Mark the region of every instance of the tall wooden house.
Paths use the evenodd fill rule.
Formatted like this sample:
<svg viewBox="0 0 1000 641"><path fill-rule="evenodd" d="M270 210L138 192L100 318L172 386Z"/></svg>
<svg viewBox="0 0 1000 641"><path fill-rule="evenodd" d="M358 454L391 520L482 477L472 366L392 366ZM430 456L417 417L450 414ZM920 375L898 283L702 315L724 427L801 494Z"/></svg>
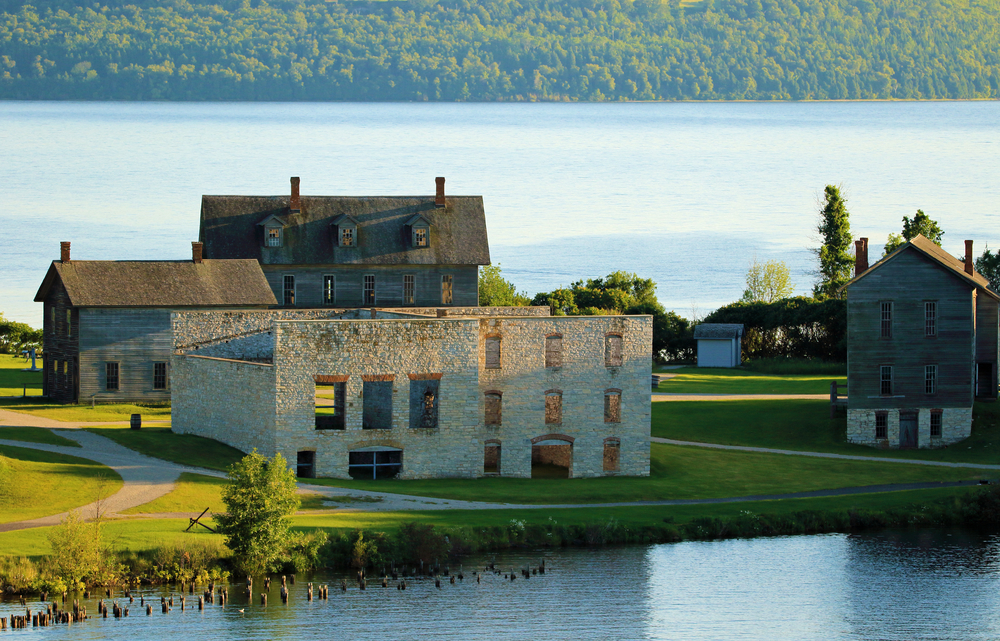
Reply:
<svg viewBox="0 0 1000 641"><path fill-rule="evenodd" d="M921 235L869 268L867 256L867 238L856 241L856 277L846 285L848 318L848 441L887 448L920 448L941 447L967 438L971 434L973 401L997 399L998 389L998 294L990 288L988 280L973 269L973 241L965 241L965 260L958 260Z"/></svg>
<svg viewBox="0 0 1000 641"><path fill-rule="evenodd" d="M292 177L290 196L202 196L200 239L204 244L206 259L255 259L260 263L280 307L429 307L478 305L478 267L490 263L484 207L482 196L444 196L444 178L436 178L436 196L384 197L300 196L298 177Z"/></svg>
<svg viewBox="0 0 1000 641"><path fill-rule="evenodd" d="M69 242L62 242L60 260L53 261L34 299L44 304L43 341L43 395L61 402L93 402L162 401L170 400L170 358L173 346L170 311L190 309L265 309L276 302L256 260L203 260L201 243L193 243L192 261L71 261Z"/></svg>

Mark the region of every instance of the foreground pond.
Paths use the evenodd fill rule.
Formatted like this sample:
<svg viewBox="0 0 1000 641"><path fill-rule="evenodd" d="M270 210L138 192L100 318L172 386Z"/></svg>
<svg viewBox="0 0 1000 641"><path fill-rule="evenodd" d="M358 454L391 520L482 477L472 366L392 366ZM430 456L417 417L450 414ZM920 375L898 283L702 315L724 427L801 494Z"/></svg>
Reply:
<svg viewBox="0 0 1000 641"><path fill-rule="evenodd" d="M1000 536L953 530L914 530L862 535L800 536L615 548L526 551L495 556L497 567L506 572L545 560L547 573L511 582L500 575L484 574L479 584L475 575L493 556L463 559L465 579L453 585L445 578L437 589L432 578L410 580L404 592L372 580L364 592L351 582L346 593L339 588L343 573L298 575L287 606L280 603L280 579L271 584L267 608L259 605L260 584L249 603L241 584L231 585L227 605L207 604L204 611L197 610L197 593L182 613L176 589L142 589L141 594L154 601L154 613L147 617L137 598L127 619L93 619L79 624L3 632L21 639L100 639L116 637L135 639L358 639L449 638L478 639L997 639L1000 633ZM331 586L329 600L306 600L307 581ZM163 615L158 607L161 594L175 596L174 610ZM21 611L16 603L0 602L0 617ZM88 611L96 615L96 599L89 600Z"/></svg>

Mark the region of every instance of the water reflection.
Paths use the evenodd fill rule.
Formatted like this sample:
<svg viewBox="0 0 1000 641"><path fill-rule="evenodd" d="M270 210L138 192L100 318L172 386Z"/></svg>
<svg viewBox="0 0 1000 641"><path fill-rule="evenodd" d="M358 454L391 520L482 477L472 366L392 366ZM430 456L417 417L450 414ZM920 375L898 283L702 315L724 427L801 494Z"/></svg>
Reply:
<svg viewBox="0 0 1000 641"><path fill-rule="evenodd" d="M474 576L492 556L464 559L465 581L435 587L432 579L410 580L406 592L372 582L364 592L352 584L346 593L340 590L341 574L299 576L287 607L279 602L280 581L273 582L266 608L259 606L260 584L250 600L239 585L230 586L230 602L198 611L196 595L181 613L177 592L172 613L146 616L136 601L127 620L99 619L72 626L17 631L18 638L100 639L118 635L136 639L321 639L336 638L365 639L437 638L452 639L800 639L1000 639L1000 537L967 532L925 530L862 535L831 535L689 543L594 550L551 550L519 552L495 557L503 572L546 561L547 574L512 581L487 573L479 584ZM306 583L330 584L330 600L306 601ZM168 589L146 590L155 607ZM0 604L0 616L7 616L20 608L9 602ZM87 607L96 613L96 598Z"/></svg>

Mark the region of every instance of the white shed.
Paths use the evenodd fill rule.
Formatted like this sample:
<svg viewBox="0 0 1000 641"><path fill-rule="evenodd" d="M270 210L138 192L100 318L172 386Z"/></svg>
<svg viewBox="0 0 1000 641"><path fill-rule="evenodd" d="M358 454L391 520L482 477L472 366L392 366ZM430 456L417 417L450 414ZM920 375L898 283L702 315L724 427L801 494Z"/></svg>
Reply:
<svg viewBox="0 0 1000 641"><path fill-rule="evenodd" d="M694 328L694 337L697 342L697 367L718 367L727 368L738 367L741 363L741 338L744 332L744 324L701 323Z"/></svg>

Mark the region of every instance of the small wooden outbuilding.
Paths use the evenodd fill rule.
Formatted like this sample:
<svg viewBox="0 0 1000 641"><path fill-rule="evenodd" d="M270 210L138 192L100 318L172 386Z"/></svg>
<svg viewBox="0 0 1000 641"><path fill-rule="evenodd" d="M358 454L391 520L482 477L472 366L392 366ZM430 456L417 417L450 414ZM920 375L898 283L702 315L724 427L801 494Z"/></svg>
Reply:
<svg viewBox="0 0 1000 641"><path fill-rule="evenodd" d="M729 368L741 366L741 339L744 332L744 324L703 323L696 326L694 330L694 337L697 342L697 367L714 367Z"/></svg>

